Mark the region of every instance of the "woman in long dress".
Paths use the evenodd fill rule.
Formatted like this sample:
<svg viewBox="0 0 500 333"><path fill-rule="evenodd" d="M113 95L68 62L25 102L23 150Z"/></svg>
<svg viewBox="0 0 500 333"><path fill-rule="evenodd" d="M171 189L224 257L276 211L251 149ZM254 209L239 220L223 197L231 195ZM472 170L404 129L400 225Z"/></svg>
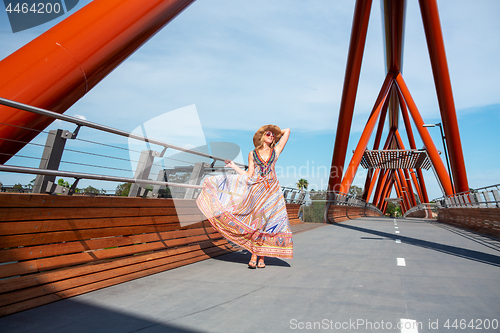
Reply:
<svg viewBox="0 0 500 333"><path fill-rule="evenodd" d="M291 259L293 255L293 241L284 199L281 188L276 175L275 165L287 142L290 134L290 129L281 130L277 125L264 125L255 134L253 140L255 148L248 156L248 167L247 171L240 168L231 161L227 160L225 165L237 171L237 175L223 175L208 177L204 182L202 191L195 202L214 228L228 240L241 246L251 252L252 256L248 264L249 268L265 268L264 260L265 256Z"/></svg>

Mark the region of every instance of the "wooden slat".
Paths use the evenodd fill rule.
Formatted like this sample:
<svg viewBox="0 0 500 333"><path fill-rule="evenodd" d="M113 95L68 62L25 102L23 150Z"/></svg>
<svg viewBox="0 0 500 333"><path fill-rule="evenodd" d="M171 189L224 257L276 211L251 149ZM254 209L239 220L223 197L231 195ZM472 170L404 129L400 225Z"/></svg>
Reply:
<svg viewBox="0 0 500 333"><path fill-rule="evenodd" d="M94 219L52 220L21 221L6 222L0 223L0 235L9 235L24 234L44 232L52 232L57 231L90 229L128 226L149 225L153 225L165 223L175 223L180 227L177 216L163 216L159 217L153 216L148 216L144 217L125 217L115 218L113 217ZM194 215L193 220L197 219L200 215Z"/></svg>
<svg viewBox="0 0 500 333"><path fill-rule="evenodd" d="M175 208L172 207L168 208L148 207L144 208L137 207L131 208L121 208L119 209L113 207L109 208L30 208L1 208L0 211L1 221L30 221L37 220L76 219L122 217L157 216L174 216L177 214Z"/></svg>
<svg viewBox="0 0 500 333"><path fill-rule="evenodd" d="M77 195L71 196L40 194L0 193L0 207L7 208L51 208L49 207L58 208L103 208L110 207L119 208L142 207L159 207L170 208L174 207L174 199L138 198L103 196L83 196ZM175 199L175 207L196 207L194 200L179 199Z"/></svg>
<svg viewBox="0 0 500 333"><path fill-rule="evenodd" d="M216 232L211 227L197 229L179 230L155 233L97 239L82 241L78 241L63 243L16 248L0 250L0 262L9 262L14 261L29 260L37 258L57 256L67 254L106 248L133 244L145 242L150 242L157 241L162 242L167 246L178 246L179 241L175 239L183 239L187 237L208 233Z"/></svg>
<svg viewBox="0 0 500 333"><path fill-rule="evenodd" d="M211 251L210 249L217 246L212 243L206 243L202 245L186 247L186 250L177 249L162 251L105 262L91 265L87 265L74 268L68 268L51 273L37 274L34 283L29 287L20 288L26 284L27 279L16 279L10 283L6 283L3 287L11 288L0 295L0 306L3 306L48 294L70 288L97 280L104 279L111 274L113 276L129 273L132 270L140 269L142 264L154 267L162 264L181 260L183 254L189 254L190 252Z"/></svg>
<svg viewBox="0 0 500 333"><path fill-rule="evenodd" d="M9 305L0 308L0 316L5 316L14 313L37 306L50 303L57 300L75 296L91 291L128 281L167 270L202 260L222 254L227 253L228 249L214 248L213 252L196 251L199 253L192 252L193 256L187 258L181 261L173 262L149 268L143 268L134 272L124 275L120 275L95 282L90 283L80 286L61 291L58 291L54 294L48 295Z"/></svg>
<svg viewBox="0 0 500 333"><path fill-rule="evenodd" d="M123 258L123 260L114 260L84 265L75 266L33 274L30 274L7 279L0 280L0 294L57 281L72 277L88 274L99 271L118 267L146 260L150 260L151 255L136 255L131 257ZM168 249L161 251L162 255L167 256L175 255L215 246L220 246L228 244L227 240L223 239L209 241L204 241L191 245Z"/></svg>
<svg viewBox="0 0 500 333"><path fill-rule="evenodd" d="M24 247L39 245L74 241L78 240L81 241L98 238L117 236L136 235L134 234L161 232L179 229L178 223L170 223L168 224L144 225L139 225L127 227L104 228L86 229L79 230L76 226L72 231L45 232L43 233L16 235L2 236L0 239L0 248L10 248L23 246ZM71 226L72 221L65 221Z"/></svg>

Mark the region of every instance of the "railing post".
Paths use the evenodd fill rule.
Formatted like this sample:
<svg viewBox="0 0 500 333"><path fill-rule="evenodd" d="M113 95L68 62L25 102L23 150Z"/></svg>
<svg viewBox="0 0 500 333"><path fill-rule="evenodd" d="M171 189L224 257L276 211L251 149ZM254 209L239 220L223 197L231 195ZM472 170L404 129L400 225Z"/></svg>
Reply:
<svg viewBox="0 0 500 333"><path fill-rule="evenodd" d="M134 179L144 179L144 180L148 179L155 156L156 157L160 156L160 153L150 150L145 150L141 152L141 154L136 169L134 176ZM146 192L146 188L141 187L138 183L133 183L130 188L129 197L145 196Z"/></svg>
<svg viewBox="0 0 500 333"><path fill-rule="evenodd" d="M154 185L151 194L152 197L156 198L160 197L164 197L164 194L166 190L166 185ZM169 169L162 169L164 170L160 170L157 177L157 181L164 182L168 182L168 175L170 174Z"/></svg>
<svg viewBox="0 0 500 333"><path fill-rule="evenodd" d="M39 169L58 170L64 150L65 144L67 139L72 139L76 135L66 130L58 129L56 130L50 130L48 134L45 146L40 163ZM33 187L33 193L55 193L68 194L69 189L56 184L55 181L56 176L37 175Z"/></svg>
<svg viewBox="0 0 500 333"><path fill-rule="evenodd" d="M292 203L290 202L289 202L287 198L288 194L290 191L290 189L286 188L285 188L283 192L283 196L286 203Z"/></svg>
<svg viewBox="0 0 500 333"><path fill-rule="evenodd" d="M189 179L188 184L193 185L199 185L203 176L206 167L209 167L210 165L206 163L200 162L194 164L193 170L191 174L190 181ZM189 187L186 191L184 199L194 199L195 193L195 189Z"/></svg>
<svg viewBox="0 0 500 333"><path fill-rule="evenodd" d="M493 195L495 200L495 203L496 207L500 207L499 204L500 206L500 196L498 190L492 190Z"/></svg>

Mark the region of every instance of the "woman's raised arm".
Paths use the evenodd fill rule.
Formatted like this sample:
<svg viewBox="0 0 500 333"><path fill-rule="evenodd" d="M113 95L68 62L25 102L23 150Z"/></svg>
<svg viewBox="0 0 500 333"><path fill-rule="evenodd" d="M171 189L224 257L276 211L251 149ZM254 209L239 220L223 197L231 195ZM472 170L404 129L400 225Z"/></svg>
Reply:
<svg viewBox="0 0 500 333"><path fill-rule="evenodd" d="M290 134L290 129L288 128L282 130L282 136L279 141L275 148L278 157L284 148L289 138Z"/></svg>

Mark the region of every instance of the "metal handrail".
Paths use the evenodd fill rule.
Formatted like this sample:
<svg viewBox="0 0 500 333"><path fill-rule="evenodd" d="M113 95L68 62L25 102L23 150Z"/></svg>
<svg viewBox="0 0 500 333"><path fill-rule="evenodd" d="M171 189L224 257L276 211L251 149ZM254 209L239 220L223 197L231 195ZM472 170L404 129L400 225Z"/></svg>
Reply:
<svg viewBox="0 0 500 333"><path fill-rule="evenodd" d="M18 166L12 166L0 165L0 171L17 173L32 174L53 176L66 177L78 179L88 179L105 181L118 182L134 183L152 185L159 185L183 187L187 188L202 189L204 186L180 183L164 182L145 179L139 179L123 177L90 174L55 170L33 168Z"/></svg>
<svg viewBox="0 0 500 333"><path fill-rule="evenodd" d="M356 197L356 196L348 194L343 192L335 191L325 191L326 197L324 200L318 200L326 202L327 206L325 210L325 215L328 210L330 205L334 204L336 205L340 205L367 208L376 212L383 215L382 211L372 204ZM314 200L307 200L312 202Z"/></svg>
<svg viewBox="0 0 500 333"><path fill-rule="evenodd" d="M421 210L431 210L434 208L436 208L436 203L422 203L424 204L420 204L411 208L407 211L405 213L402 217L406 217L410 214Z"/></svg>
<svg viewBox="0 0 500 333"><path fill-rule="evenodd" d="M226 159L208 154L187 149L158 140L153 139L121 130L110 127L74 117L39 108L0 97L0 104L33 113L73 123L79 126L83 126L122 136L139 140L165 147L200 156L219 161L225 161ZM247 168L245 164L234 163L241 167Z"/></svg>
<svg viewBox="0 0 500 333"><path fill-rule="evenodd" d="M437 203L438 208L500 208L500 183L495 185L492 185L450 195L442 197L432 200Z"/></svg>

